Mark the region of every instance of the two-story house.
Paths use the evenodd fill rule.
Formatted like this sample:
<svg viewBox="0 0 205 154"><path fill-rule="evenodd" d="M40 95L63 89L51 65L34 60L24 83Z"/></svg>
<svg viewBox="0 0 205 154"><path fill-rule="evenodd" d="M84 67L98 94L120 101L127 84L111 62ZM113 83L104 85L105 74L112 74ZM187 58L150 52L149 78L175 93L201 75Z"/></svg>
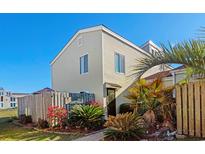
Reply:
<svg viewBox="0 0 205 154"><path fill-rule="evenodd" d="M133 69L137 64L137 59L138 59L144 56L149 52L156 52L161 49L155 44L151 41L146 42L141 48L121 36L115 33L109 29L104 26L100 25L100 26L93 27L80 30L76 33L61 51L54 59L51 63L52 88L59 91L76 92L86 91L95 94L97 100L103 103L103 104L106 109L106 115L115 115L119 110L119 105L128 101L125 97L127 93L127 89L131 86L136 79L134 76L130 76L133 74ZM144 77L148 76L157 72L170 69L170 66L157 66L145 73Z"/></svg>
<svg viewBox="0 0 205 154"><path fill-rule="evenodd" d="M0 88L0 109L14 108L17 107L17 100L12 94L10 91L7 91L2 88Z"/></svg>
<svg viewBox="0 0 205 154"><path fill-rule="evenodd" d="M0 87L0 109L4 109L15 108L18 106L18 100L17 98L26 96L27 95L29 94L25 93L13 93L9 91L5 90L5 89Z"/></svg>

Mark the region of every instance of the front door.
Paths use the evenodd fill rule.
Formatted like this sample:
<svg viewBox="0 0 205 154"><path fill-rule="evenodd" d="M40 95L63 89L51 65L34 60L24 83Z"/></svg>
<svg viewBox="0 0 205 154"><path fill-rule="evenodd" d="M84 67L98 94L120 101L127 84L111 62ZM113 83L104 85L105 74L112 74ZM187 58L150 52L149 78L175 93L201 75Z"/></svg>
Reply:
<svg viewBox="0 0 205 154"><path fill-rule="evenodd" d="M115 93L115 89L111 88L107 88L107 107L108 115L112 115L115 116L116 114L116 104Z"/></svg>

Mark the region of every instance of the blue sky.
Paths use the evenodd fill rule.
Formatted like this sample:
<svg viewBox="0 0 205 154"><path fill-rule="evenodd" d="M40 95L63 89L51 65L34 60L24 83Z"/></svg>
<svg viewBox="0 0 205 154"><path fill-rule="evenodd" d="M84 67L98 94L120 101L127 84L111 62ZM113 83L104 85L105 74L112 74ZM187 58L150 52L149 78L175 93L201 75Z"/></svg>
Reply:
<svg viewBox="0 0 205 154"><path fill-rule="evenodd" d="M32 92L42 88L51 86L50 68L49 64L52 60L74 34L78 30L82 28L103 24L115 32L121 35L137 45L141 45L146 41L150 39L157 43L166 43L169 41L174 44L174 43L189 39L196 37L197 30L201 26L205 26L205 14L0 14L0 52L1 56L0 65L0 87L16 92Z"/></svg>

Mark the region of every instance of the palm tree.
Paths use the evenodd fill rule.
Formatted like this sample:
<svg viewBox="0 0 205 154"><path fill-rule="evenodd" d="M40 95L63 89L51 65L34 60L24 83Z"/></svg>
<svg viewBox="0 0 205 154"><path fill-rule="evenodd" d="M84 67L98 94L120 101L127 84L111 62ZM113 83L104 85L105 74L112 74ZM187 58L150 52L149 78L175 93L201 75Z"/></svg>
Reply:
<svg viewBox="0 0 205 154"><path fill-rule="evenodd" d="M134 74L138 76L136 77L139 78L147 71L151 68L158 65L171 64L180 64L185 65L190 74L196 74L200 75L204 77L205 75L205 44L203 40L192 40L188 41L185 41L181 43L176 44L174 47L169 43L168 47L162 44L161 45L161 46L163 50L156 53L151 53L146 56L143 58L136 60L138 61L137 65L134 69ZM202 32L204 35L203 31Z"/></svg>

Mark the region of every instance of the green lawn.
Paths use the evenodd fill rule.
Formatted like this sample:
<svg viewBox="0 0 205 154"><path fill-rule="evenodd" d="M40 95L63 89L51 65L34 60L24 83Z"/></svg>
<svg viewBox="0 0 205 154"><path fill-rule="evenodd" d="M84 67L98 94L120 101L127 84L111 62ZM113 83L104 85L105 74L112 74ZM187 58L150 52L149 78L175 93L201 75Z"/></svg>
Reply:
<svg viewBox="0 0 205 154"><path fill-rule="evenodd" d="M12 109L8 110L0 110L0 140L3 141L9 141L7 140L14 141L59 141L66 141L73 140L79 137L83 136L83 134L77 133L72 133L68 135L61 135L53 133L47 133L35 130L31 128L26 128L18 126L12 123L12 119L17 115L17 110L15 109Z"/></svg>

